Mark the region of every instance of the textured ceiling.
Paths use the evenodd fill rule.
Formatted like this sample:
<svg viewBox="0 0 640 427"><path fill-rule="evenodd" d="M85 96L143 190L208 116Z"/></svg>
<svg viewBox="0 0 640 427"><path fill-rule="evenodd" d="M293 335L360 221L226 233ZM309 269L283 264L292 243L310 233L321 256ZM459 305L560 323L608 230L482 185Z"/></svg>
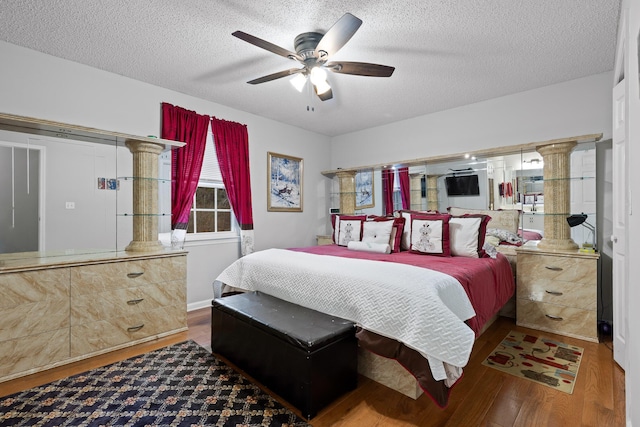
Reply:
<svg viewBox="0 0 640 427"><path fill-rule="evenodd" d="M167 0L50 0L44 1L0 0L0 39L12 43L330 136L342 134L612 70L613 65L620 0L475 0L349 1L236 0L218 1L194 0L171 1ZM251 79L298 66L294 62L233 37L231 32L240 30L292 51L294 37L300 33L312 31L325 32L347 11L364 21L361 28L331 60L371 62L397 67L390 79L329 73L334 99L322 102L308 92L298 93L285 78L257 85L246 84Z"/></svg>

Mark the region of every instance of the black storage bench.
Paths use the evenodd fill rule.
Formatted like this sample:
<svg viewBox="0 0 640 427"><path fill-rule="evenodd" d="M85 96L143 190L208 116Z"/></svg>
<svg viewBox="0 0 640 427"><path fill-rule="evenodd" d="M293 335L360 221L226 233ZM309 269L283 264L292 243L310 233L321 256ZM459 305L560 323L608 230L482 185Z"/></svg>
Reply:
<svg viewBox="0 0 640 427"><path fill-rule="evenodd" d="M215 299L212 304L212 330L211 343L213 352L224 357L300 410L307 419L314 417L318 411L344 393L357 387L357 346L354 323L287 302L261 292L252 292L233 295Z"/></svg>

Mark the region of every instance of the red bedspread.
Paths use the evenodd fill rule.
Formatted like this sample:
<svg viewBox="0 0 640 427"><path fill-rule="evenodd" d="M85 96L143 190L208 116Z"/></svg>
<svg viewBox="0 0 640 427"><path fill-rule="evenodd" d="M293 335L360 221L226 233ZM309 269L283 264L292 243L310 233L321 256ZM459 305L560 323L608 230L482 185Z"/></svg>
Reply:
<svg viewBox="0 0 640 427"><path fill-rule="evenodd" d="M407 264L430 269L451 275L461 283L467 294L477 315L466 322L478 336L482 328L489 319L496 314L514 293L515 286L511 267L506 257L499 253L495 259L487 258L445 257L422 255L406 252L387 254L372 253L350 250L345 247L334 244L300 248L290 248L292 250L322 255L327 255Z"/></svg>

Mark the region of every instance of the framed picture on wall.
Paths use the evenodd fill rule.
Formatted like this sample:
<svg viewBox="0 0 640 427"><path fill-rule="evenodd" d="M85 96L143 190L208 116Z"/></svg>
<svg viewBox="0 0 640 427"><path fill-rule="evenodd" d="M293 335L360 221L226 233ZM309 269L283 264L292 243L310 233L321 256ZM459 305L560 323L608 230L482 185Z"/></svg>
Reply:
<svg viewBox="0 0 640 427"><path fill-rule="evenodd" d="M373 169L358 170L355 175L355 191L356 189L355 205L356 209L372 208L375 204L374 195L374 188Z"/></svg>
<svg viewBox="0 0 640 427"><path fill-rule="evenodd" d="M276 153L268 152L268 158L267 181L268 185L267 204L267 210L277 212L302 212L303 208L303 159Z"/></svg>

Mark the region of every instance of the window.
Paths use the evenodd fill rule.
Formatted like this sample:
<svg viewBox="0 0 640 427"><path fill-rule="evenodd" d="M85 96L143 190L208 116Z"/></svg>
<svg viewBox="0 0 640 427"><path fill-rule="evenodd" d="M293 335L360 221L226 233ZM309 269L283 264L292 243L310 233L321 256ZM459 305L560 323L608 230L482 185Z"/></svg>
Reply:
<svg viewBox="0 0 640 427"><path fill-rule="evenodd" d="M219 167L212 135L210 129L208 130L205 151L200 177L190 213L187 231L187 240L197 240L203 238L238 237L237 226L223 182Z"/></svg>
<svg viewBox="0 0 640 427"><path fill-rule="evenodd" d="M227 195L226 191L221 183L200 181L194 197L194 201L190 213L187 233L209 233L228 232L233 231L231 207Z"/></svg>

